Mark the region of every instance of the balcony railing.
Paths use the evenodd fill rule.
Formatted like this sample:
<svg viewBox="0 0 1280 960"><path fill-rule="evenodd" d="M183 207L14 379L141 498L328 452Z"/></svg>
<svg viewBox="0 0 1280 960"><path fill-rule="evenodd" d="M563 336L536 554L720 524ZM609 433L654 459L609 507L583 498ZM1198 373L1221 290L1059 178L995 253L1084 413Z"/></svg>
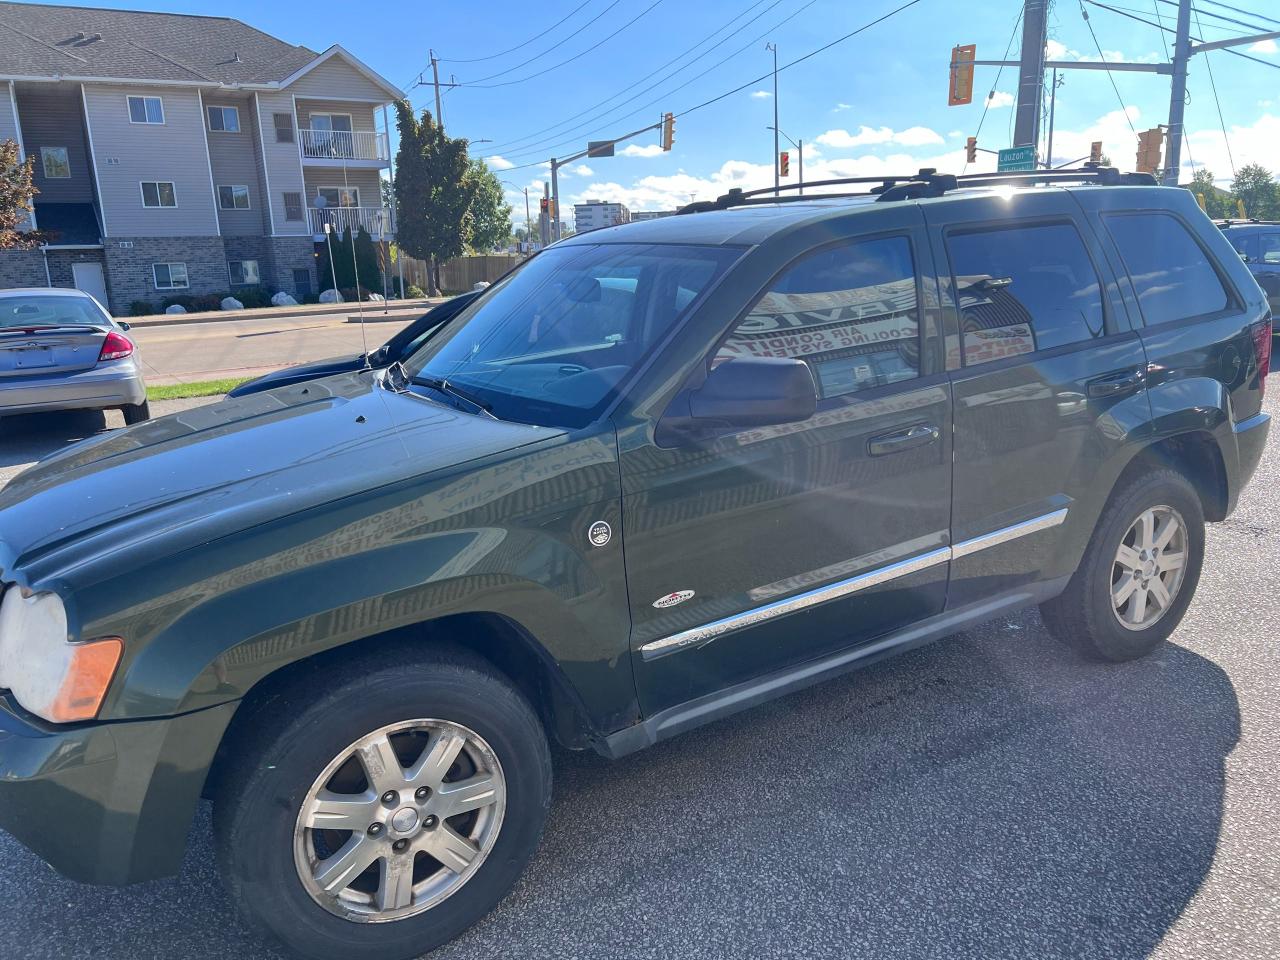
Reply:
<svg viewBox="0 0 1280 960"><path fill-rule="evenodd" d="M332 232L340 235L349 228L357 232L362 228L375 239L392 235L394 231L390 207L352 207L334 206L320 209L316 208L309 209L310 224L313 234L318 235L323 233L325 224L329 224Z"/></svg>
<svg viewBox="0 0 1280 960"><path fill-rule="evenodd" d="M299 147L303 159L341 160L366 160L389 161L388 141L384 133L369 131L343 131L299 129Z"/></svg>

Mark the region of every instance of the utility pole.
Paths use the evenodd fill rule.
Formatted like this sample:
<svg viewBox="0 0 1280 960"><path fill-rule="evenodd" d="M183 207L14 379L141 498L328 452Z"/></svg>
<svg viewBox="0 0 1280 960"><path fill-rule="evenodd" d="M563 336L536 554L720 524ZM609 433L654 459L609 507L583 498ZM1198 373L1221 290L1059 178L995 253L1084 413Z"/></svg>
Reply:
<svg viewBox="0 0 1280 960"><path fill-rule="evenodd" d="M553 242L561 240L558 181L558 170L560 165L554 157L550 160L551 178L551 204L548 212L552 220L551 233Z"/></svg>
<svg viewBox="0 0 1280 960"><path fill-rule="evenodd" d="M1013 146L1036 146L1039 142L1040 111L1043 95L1043 73L1045 65L1045 49L1047 41L1047 12L1048 0L1024 0L1023 27L1018 94L1016 108Z"/></svg>
<svg viewBox="0 0 1280 960"><path fill-rule="evenodd" d="M528 187L524 187L524 195L526 210L526 241L532 245L530 208L529 201Z"/></svg>
<svg viewBox="0 0 1280 960"><path fill-rule="evenodd" d="M1052 75L1048 129L1046 147L1046 154L1044 160L1045 167L1051 170L1056 106L1056 93L1059 86L1065 81L1065 77L1059 80L1058 70L1054 68Z"/></svg>
<svg viewBox="0 0 1280 960"><path fill-rule="evenodd" d="M440 90L440 84L438 74L438 59L436 58L433 50L429 50L430 60L433 76L434 97L436 122L443 134L444 128Z"/></svg>
<svg viewBox="0 0 1280 960"><path fill-rule="evenodd" d="M540 238L542 246L545 247L550 243L550 184L544 181L544 191L545 211L540 217Z"/></svg>
<svg viewBox="0 0 1280 960"><path fill-rule="evenodd" d="M780 192L780 182L779 163L780 147L778 129L778 84L777 61L777 45L769 41L765 47L773 53L773 106L774 120L773 125L774 135L773 154L774 188L775 198Z"/></svg>
<svg viewBox="0 0 1280 960"><path fill-rule="evenodd" d="M1184 131L1184 119L1188 63L1191 53L1190 30L1191 0L1179 0L1174 49L1172 61L1173 70L1168 124L1165 171L1162 182L1166 185L1177 186L1180 174L1180 157Z"/></svg>

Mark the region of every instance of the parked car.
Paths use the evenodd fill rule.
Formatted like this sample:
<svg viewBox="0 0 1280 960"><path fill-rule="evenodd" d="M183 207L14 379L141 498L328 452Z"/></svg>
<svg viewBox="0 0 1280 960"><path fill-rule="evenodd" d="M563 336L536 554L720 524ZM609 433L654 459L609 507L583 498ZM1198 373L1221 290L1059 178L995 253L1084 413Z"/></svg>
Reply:
<svg viewBox="0 0 1280 960"><path fill-rule="evenodd" d="M145 383L134 343L125 334L129 325L115 321L91 295L72 288L19 288L0 291L0 416L44 411L120 408L128 425L145 421L150 416Z"/></svg>
<svg viewBox="0 0 1280 960"><path fill-rule="evenodd" d="M1273 313L1280 312L1280 221L1242 220L1223 220L1217 222L1220 228L1244 261L1267 296Z"/></svg>
<svg viewBox="0 0 1280 960"><path fill-rule="evenodd" d="M1257 467L1270 425L1262 404L1271 344L1269 307L1244 264L1186 191L1099 170L886 180L874 195L779 200L734 193L676 216L582 234L554 245L495 285L464 315L386 371L342 374L225 401L89 440L28 469L0 494L0 823L73 879L118 885L176 872L199 797L211 798L218 864L234 904L257 927L305 958L417 957L462 932L504 897L537 847L553 789L550 741L615 758L883 657L1036 604L1051 635L1097 661L1130 661L1161 647L1193 601L1204 555L1205 523L1227 518Z"/></svg>
<svg viewBox="0 0 1280 960"><path fill-rule="evenodd" d="M370 368L380 369L406 358L422 346L428 336L443 323L455 316L479 296L479 292L470 292L453 297L433 307L416 320L406 326L381 346L367 354L327 359L285 368L242 383L229 392L228 397L240 397L279 387L338 374Z"/></svg>

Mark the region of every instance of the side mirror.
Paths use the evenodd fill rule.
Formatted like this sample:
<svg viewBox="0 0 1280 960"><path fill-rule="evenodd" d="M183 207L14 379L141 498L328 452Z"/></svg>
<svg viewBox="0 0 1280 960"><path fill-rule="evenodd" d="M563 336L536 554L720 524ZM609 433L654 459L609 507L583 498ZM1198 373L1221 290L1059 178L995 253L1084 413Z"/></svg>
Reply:
<svg viewBox="0 0 1280 960"><path fill-rule="evenodd" d="M127 322L123 321L117 321L117 325L119 326L122 331L129 331L131 328L131 324Z"/></svg>
<svg viewBox="0 0 1280 960"><path fill-rule="evenodd" d="M776 425L803 421L814 415L817 400L815 387L809 368L803 361L787 358L734 358L720 364L710 371L701 387L681 395L661 421L659 442L696 438L736 429Z"/></svg>

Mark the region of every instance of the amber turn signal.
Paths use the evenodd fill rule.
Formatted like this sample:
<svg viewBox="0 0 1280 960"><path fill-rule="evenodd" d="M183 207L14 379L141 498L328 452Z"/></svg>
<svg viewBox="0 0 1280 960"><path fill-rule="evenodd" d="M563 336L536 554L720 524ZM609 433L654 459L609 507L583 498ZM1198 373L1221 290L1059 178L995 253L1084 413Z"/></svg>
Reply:
<svg viewBox="0 0 1280 960"><path fill-rule="evenodd" d="M94 719L97 714L122 656L123 642L119 637L108 637L71 645L72 649L70 661L57 695L50 709L50 720L61 723Z"/></svg>

